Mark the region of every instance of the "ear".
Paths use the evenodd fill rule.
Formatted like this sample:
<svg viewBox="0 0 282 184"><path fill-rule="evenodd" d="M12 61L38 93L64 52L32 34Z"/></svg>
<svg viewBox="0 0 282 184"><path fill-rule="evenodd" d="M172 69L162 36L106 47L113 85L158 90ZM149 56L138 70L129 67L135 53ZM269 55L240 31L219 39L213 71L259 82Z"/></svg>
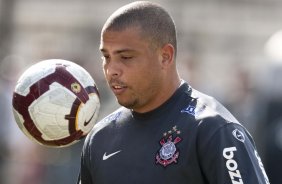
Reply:
<svg viewBox="0 0 282 184"><path fill-rule="evenodd" d="M165 44L162 48L162 63L163 67L166 67L172 65L174 63L175 51L175 50L172 44Z"/></svg>

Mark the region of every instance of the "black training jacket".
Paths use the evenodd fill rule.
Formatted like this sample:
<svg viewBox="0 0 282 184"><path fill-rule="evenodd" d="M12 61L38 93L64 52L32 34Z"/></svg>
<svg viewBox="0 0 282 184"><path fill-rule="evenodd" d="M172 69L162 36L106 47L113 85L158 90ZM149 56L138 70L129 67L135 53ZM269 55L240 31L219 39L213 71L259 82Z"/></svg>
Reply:
<svg viewBox="0 0 282 184"><path fill-rule="evenodd" d="M80 175L78 183L85 184L244 184L268 184L269 182L251 136L243 126L219 103L213 98L203 94L190 87L187 83L183 83L177 90L172 97L159 107L151 112L141 114L122 107L96 124L93 130L86 138L82 152Z"/></svg>

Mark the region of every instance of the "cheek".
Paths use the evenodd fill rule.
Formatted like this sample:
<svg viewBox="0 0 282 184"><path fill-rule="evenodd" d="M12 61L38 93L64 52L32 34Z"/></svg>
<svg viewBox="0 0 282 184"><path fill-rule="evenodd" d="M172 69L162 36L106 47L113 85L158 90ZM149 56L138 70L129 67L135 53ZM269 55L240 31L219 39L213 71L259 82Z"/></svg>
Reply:
<svg viewBox="0 0 282 184"><path fill-rule="evenodd" d="M134 85L137 92L142 94L143 93L149 92L157 86L160 80L159 71L156 70L152 68L146 68L146 70L141 70L132 74L133 75L131 79L132 80L132 84Z"/></svg>
<svg viewBox="0 0 282 184"><path fill-rule="evenodd" d="M158 80L160 78L161 72L161 67L156 60L151 59L151 60L142 66L140 66L138 67L138 71L135 72L135 75L139 75L140 80L142 80L149 85L150 84L155 83L154 81Z"/></svg>
<svg viewBox="0 0 282 184"><path fill-rule="evenodd" d="M150 67L140 67L136 69L137 70L132 71L130 75L132 76L131 80L138 80L139 82L144 81L144 83L148 83L150 81L149 79L153 78L153 74L154 75L156 71Z"/></svg>

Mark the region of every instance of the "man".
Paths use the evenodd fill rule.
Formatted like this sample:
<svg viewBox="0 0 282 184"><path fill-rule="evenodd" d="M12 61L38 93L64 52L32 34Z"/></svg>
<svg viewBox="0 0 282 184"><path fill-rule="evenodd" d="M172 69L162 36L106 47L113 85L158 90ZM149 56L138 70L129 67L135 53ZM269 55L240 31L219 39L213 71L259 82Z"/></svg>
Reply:
<svg viewBox="0 0 282 184"><path fill-rule="evenodd" d="M129 4L119 9L109 17L102 30L100 49L103 55L103 68L106 79L118 102L122 107L96 124L94 128L85 141L82 153L79 182L83 184L159 184L163 183L172 184L253 184L269 183L262 164L250 135L226 109L214 99L193 89L179 77L176 67L176 55L177 49L175 25L169 13L157 4L142 1Z"/></svg>

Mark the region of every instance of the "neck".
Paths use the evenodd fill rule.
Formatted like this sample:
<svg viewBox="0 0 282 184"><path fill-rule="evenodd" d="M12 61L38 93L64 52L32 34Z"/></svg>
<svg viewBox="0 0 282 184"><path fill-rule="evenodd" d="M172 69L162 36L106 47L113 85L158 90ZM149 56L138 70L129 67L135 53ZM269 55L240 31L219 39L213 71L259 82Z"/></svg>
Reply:
<svg viewBox="0 0 282 184"><path fill-rule="evenodd" d="M167 80L163 81L163 84L159 90L159 93L158 93L152 98L150 103L145 106L143 106L139 108L133 108L132 110L139 113L145 113L153 110L157 108L167 101L175 92L179 87L181 84L181 80L178 75L174 78L169 79L171 80Z"/></svg>

